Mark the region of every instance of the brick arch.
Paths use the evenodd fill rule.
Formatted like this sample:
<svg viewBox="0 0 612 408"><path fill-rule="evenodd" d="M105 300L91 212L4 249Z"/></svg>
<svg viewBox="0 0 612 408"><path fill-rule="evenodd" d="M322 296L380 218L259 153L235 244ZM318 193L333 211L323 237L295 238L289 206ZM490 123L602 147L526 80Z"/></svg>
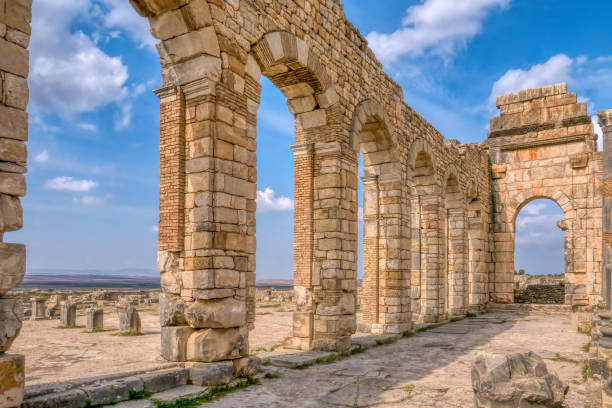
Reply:
<svg viewBox="0 0 612 408"><path fill-rule="evenodd" d="M359 150L360 135L366 125L373 123L379 123L385 135L389 140L385 141L390 144L395 143L390 139L394 132L393 128L382 105L377 100L369 98L358 104L353 112L350 133L350 144L355 151Z"/></svg>
<svg viewBox="0 0 612 408"><path fill-rule="evenodd" d="M457 183L457 187L458 189L457 193L460 194L463 199L464 205L467 203L466 197L466 193L461 186L460 173L455 166L456 165L451 164L445 171L443 176L441 180L442 181L441 190L441 195L442 199L446 199L448 194L448 182L451 177L454 177Z"/></svg>

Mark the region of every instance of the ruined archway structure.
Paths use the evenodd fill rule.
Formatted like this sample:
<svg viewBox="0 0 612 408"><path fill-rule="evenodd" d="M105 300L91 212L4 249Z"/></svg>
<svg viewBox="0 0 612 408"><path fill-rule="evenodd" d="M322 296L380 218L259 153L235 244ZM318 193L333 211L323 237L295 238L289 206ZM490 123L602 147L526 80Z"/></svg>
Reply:
<svg viewBox="0 0 612 408"><path fill-rule="evenodd" d="M290 0L276 3L263 0L131 0L136 10L150 21L151 31L158 39L163 85L156 93L160 99L160 173L159 266L166 307L162 339L162 355L171 361L236 361L248 355L248 331L254 320L256 173L256 125L261 89L259 78L264 74L282 91L295 118L295 179L294 282L297 300L291 344L306 349L347 350L356 327L358 156L362 153L365 165L364 188L365 228L364 327L376 333L399 333L410 328L413 322L433 322L496 302L512 302L513 219L520 206L534 197L551 197L564 209L570 255L566 273L572 288L566 302L575 306L593 305L601 293L602 235L602 154L595 151L595 135L585 107L562 84L498 97L501 116L492 119L490 135L482 145L447 140L404 102L401 89L384 72L361 34L347 21L338 0ZM20 196L25 195L25 141L27 137L27 85L31 0L0 1L0 90L0 232L21 228ZM23 245L0 243L0 296L20 282L25 270L25 250ZM0 403L19 400L23 379L23 357L0 354ZM0 300L0 320L20 321L19 309L9 298Z"/></svg>

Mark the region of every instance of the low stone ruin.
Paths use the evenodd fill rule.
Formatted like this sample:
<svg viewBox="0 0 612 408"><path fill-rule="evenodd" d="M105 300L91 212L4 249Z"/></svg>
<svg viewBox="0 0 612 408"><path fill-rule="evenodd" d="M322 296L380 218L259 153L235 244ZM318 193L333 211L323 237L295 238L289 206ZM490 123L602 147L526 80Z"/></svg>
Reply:
<svg viewBox="0 0 612 408"><path fill-rule="evenodd" d="M90 331L96 331L104 329L103 321L103 317L104 313L103 309L98 307L93 307L87 310L86 329Z"/></svg>
<svg viewBox="0 0 612 408"><path fill-rule="evenodd" d="M568 385L564 383L554 374L549 373L545 363L541 357L531 352L506 355L486 354L477 358L472 367L471 374L475 408L536 408L540 407L555 408L561 408L569 389Z"/></svg>
<svg viewBox="0 0 612 408"><path fill-rule="evenodd" d="M563 275L557 276L541 276L515 275L514 280L514 303L520 303L543 304L564 304L566 293L565 281Z"/></svg>
<svg viewBox="0 0 612 408"><path fill-rule="evenodd" d="M31 311L31 315L30 320L42 320L46 319L46 312L45 299L42 297L35 297L31 299L32 308Z"/></svg>
<svg viewBox="0 0 612 408"><path fill-rule="evenodd" d="M61 302L60 311L60 324L62 327L69 328L76 327L76 304L67 301L65 302Z"/></svg>
<svg viewBox="0 0 612 408"><path fill-rule="evenodd" d="M127 334L135 335L142 334L141 327L141 320L139 316L138 311L131 305L126 301L121 301L117 303L117 310L119 321L120 333Z"/></svg>

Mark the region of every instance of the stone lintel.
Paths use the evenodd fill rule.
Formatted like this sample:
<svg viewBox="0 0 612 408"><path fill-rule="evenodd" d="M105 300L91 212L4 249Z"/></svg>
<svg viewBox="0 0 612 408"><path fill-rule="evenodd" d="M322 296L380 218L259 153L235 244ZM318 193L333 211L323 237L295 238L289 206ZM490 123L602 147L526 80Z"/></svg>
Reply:
<svg viewBox="0 0 612 408"><path fill-rule="evenodd" d="M202 78L183 85L181 86L186 100L194 99L200 96L213 95L215 94L215 83L211 80L207 78Z"/></svg>
<svg viewBox="0 0 612 408"><path fill-rule="evenodd" d="M522 143L515 143L506 145L500 147L502 151L510 151L526 149L534 148L553 145L564 144L579 142L585 142L588 135L584 134L581 135L577 135L546 139L536 140L528 142Z"/></svg>
<svg viewBox="0 0 612 408"><path fill-rule="evenodd" d="M295 145L290 146L294 153L294 155L304 155L309 153L311 144L307 143L303 144Z"/></svg>
<svg viewBox="0 0 612 408"><path fill-rule="evenodd" d="M364 185L377 184L378 182L379 177L378 175L374 175L372 176L361 176L360 178L362 181Z"/></svg>

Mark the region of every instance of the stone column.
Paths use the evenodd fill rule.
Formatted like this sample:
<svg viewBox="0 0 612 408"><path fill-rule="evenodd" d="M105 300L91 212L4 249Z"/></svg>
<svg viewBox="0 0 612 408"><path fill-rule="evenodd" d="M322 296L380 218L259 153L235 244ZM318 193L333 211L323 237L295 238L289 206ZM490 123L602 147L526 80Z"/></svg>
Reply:
<svg viewBox="0 0 612 408"><path fill-rule="evenodd" d="M60 309L60 324L64 327L69 328L76 327L76 304L67 301L61 302Z"/></svg>
<svg viewBox="0 0 612 408"><path fill-rule="evenodd" d="M312 342L314 318L313 277L313 249L314 241L313 232L314 228L313 221L313 202L314 144L308 143L291 147L294 153L294 291L296 298L296 310L293 315L293 328L291 345L307 350L312 348Z"/></svg>
<svg viewBox="0 0 612 408"><path fill-rule="evenodd" d="M608 308L612 308L612 110L603 110L598 112L599 122L603 132L603 162L604 166L603 185L603 248L602 271L602 295Z"/></svg>
<svg viewBox="0 0 612 408"><path fill-rule="evenodd" d="M0 6L0 407L18 407L23 399L24 375L24 356L6 354L12 342L19 332L23 318L23 308L21 302L8 296L8 291L20 284L25 274L25 259L26 253L24 245L3 242L3 233L22 229L22 209L19 197L25 196L26 190L25 178L27 153L25 142L28 137L28 115L26 111L28 100L28 90L27 79L29 68L29 54L27 49L31 30L31 1L1 1Z"/></svg>
<svg viewBox="0 0 612 408"><path fill-rule="evenodd" d="M364 224L363 233L363 257L364 273L362 287L362 299L363 323L372 331L373 325L377 325L379 321L380 282L379 259L380 219L380 213L378 176L365 176L361 178L363 185L363 220Z"/></svg>

